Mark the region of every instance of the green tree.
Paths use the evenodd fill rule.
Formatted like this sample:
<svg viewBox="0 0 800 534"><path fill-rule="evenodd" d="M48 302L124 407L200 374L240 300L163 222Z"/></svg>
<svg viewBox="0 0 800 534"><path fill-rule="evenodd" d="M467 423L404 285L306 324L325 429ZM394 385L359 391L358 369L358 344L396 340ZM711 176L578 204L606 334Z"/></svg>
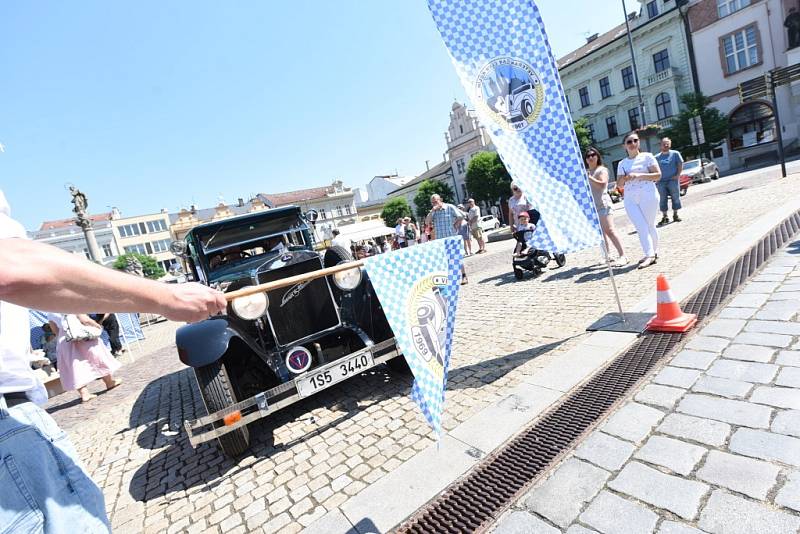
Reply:
<svg viewBox="0 0 800 534"><path fill-rule="evenodd" d="M448 203L452 203L454 199L454 194L453 190L447 183L436 180L428 179L421 182L413 201L416 207L416 212L418 220L422 220L427 215L431 208L430 197L434 194L439 194L444 202Z"/></svg>
<svg viewBox="0 0 800 534"><path fill-rule="evenodd" d="M406 199L402 197L398 197L390 200L385 204L381 214L381 216L386 226L394 227L398 218L404 217L412 215L411 209Z"/></svg>
<svg viewBox="0 0 800 534"><path fill-rule="evenodd" d="M119 270L124 270L127 265L127 258L132 257L139 261L141 263L145 277L151 279L157 279L164 276L166 273L157 262L155 259L149 256L137 253L128 253L120 256L116 259L112 267Z"/></svg>
<svg viewBox="0 0 800 534"><path fill-rule="evenodd" d="M580 146L581 154L584 154L588 148L594 144L588 124L587 119L582 117L573 122L575 132Z"/></svg>
<svg viewBox="0 0 800 534"><path fill-rule="evenodd" d="M683 109L669 128L662 130L661 137L669 137L672 141L672 148L681 152L686 160L707 152L726 138L728 131L728 122L726 117L717 109L709 106L711 99L700 93L686 93L680 97ZM699 115L701 118L705 140L701 146L693 146L690 132L689 123L690 118Z"/></svg>
<svg viewBox="0 0 800 534"><path fill-rule="evenodd" d="M507 198L510 193L510 187L511 177L499 156L496 152L482 152L475 155L469 162L466 175L466 184L471 196L478 202L483 201L494 204L500 198Z"/></svg>

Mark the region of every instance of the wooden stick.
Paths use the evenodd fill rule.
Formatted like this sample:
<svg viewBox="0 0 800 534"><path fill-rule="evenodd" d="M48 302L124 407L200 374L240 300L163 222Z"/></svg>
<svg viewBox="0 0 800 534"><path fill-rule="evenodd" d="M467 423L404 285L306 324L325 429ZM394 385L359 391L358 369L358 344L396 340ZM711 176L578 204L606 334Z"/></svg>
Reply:
<svg viewBox="0 0 800 534"><path fill-rule="evenodd" d="M281 288L291 286L304 281L316 279L339 272L363 266L364 259L345 263L331 267L282 279L253 286L246 287L225 294L227 300L231 301L237 298Z"/></svg>

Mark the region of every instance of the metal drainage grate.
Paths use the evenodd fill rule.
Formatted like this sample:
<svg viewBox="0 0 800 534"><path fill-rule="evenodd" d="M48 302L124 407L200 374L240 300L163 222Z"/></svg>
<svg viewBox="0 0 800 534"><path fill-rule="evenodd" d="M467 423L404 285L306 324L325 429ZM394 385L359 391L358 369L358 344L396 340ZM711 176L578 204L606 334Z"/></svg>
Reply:
<svg viewBox="0 0 800 534"><path fill-rule="evenodd" d="M520 496L553 461L564 452L594 423L621 398L682 340L685 334L646 333L625 353L619 356L607 367L521 434L483 461L464 478L452 484L437 497L415 513L408 521L396 529L397 534L433 534L479 532L489 527L492 521ZM772 254L800 229L800 211L785 220L685 303L683 310L697 314L700 321L708 316L748 278Z"/></svg>

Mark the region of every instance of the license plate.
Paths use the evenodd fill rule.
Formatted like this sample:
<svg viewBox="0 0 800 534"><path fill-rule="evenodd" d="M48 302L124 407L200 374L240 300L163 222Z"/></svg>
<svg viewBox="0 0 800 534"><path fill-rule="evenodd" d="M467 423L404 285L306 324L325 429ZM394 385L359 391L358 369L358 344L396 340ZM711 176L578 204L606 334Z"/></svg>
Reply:
<svg viewBox="0 0 800 534"><path fill-rule="evenodd" d="M374 361L371 353L366 351L343 358L305 376L295 380L298 393L301 397L306 397L331 386L354 375L356 375L368 369L374 365Z"/></svg>

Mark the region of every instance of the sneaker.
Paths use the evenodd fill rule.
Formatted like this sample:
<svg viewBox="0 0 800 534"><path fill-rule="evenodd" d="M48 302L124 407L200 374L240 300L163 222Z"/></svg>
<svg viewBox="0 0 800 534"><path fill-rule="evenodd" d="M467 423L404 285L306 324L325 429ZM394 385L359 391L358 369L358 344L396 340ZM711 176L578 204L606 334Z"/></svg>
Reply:
<svg viewBox="0 0 800 534"><path fill-rule="evenodd" d="M657 225L657 227L661 227L666 225L670 222L668 217L664 216L661 220Z"/></svg>
<svg viewBox="0 0 800 534"><path fill-rule="evenodd" d="M681 222L682 220L676 212L673 216L673 222Z"/></svg>
<svg viewBox="0 0 800 534"><path fill-rule="evenodd" d="M622 267L628 264L629 262L628 258L625 256L620 256L620 257L613 261L612 264L613 267Z"/></svg>

